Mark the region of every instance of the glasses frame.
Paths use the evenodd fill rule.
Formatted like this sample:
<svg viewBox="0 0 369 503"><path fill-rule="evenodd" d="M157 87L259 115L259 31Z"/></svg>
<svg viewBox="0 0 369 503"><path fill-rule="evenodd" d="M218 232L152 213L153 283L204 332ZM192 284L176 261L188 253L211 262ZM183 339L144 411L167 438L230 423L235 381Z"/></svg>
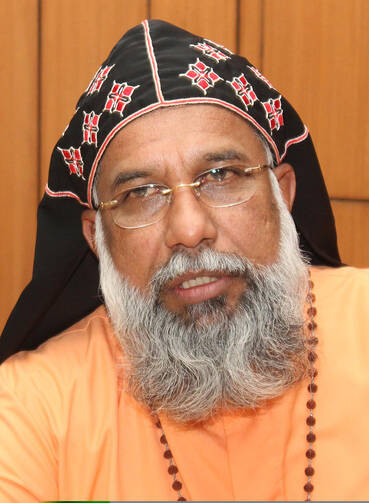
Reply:
<svg viewBox="0 0 369 503"><path fill-rule="evenodd" d="M162 195L169 195L167 200L169 208L172 199L172 195L177 189L186 187L195 189L201 185L201 181L196 181L192 183L184 183L178 184L171 188L165 186L160 184L150 184L150 183L128 188L119 193L120 195L135 189L142 187L158 185L163 187ZM236 168L245 175L249 173L256 173L268 168L272 169L272 165L267 164L249 167L242 169L235 165L232 169ZM219 205L211 205L203 201L194 189L195 196L205 205L209 207L218 208L233 207L242 204L247 201L247 199L234 203ZM118 199L114 199L104 202L100 202L97 209L103 211L115 208L119 203ZM134 229L143 228L154 224L160 221L166 215L165 211L158 219L153 222L136 226L124 226L117 224L113 218L114 224L121 228L128 229ZM232 168L232 166L221 166L218 168L212 168L203 172L196 176L196 179L210 172L215 169Z"/></svg>

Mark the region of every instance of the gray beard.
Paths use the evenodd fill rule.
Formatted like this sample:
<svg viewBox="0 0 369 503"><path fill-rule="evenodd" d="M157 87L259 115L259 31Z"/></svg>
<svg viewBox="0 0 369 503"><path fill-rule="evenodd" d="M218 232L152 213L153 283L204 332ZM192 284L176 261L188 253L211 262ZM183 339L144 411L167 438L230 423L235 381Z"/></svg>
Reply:
<svg viewBox="0 0 369 503"><path fill-rule="evenodd" d="M306 344L303 329L303 307L307 292L307 265L299 250L296 230L292 219L281 198L278 185L272 175L271 181L280 217L281 232L279 257L276 263L268 266L255 265L245 258L235 254L222 253L206 248L194 255L181 252L174 253L168 262L154 274L148 293L142 293L119 274L105 244L101 218L97 215L95 236L100 262L100 283L108 313L124 354L122 370L127 391L154 413L164 412L178 422L203 421L224 409L253 408L260 406L267 400L281 395L292 385L305 377L308 365ZM197 304L187 306L185 315L170 311L161 303L161 294L169 281L188 271L197 272L206 270L220 272L242 278L247 286L234 310L227 309L227 298L222 296Z"/></svg>

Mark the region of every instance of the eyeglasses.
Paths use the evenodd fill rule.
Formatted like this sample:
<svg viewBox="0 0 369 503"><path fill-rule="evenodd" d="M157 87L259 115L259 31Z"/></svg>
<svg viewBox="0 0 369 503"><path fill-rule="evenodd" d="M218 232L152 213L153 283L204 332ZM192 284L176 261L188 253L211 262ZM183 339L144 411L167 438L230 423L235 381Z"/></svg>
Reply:
<svg viewBox="0 0 369 503"><path fill-rule="evenodd" d="M262 164L261 166L242 168L235 166L214 168L204 172L197 176L193 183L176 185L172 188L156 183L151 183L127 189L116 195L113 200L99 203L98 210L112 210L113 221L121 228L130 229L142 228L158 222L165 216L169 208L174 192L179 189L187 187L192 189L196 197L204 204L209 207L218 208L232 207L246 202L254 195L258 187L257 174L271 166Z"/></svg>

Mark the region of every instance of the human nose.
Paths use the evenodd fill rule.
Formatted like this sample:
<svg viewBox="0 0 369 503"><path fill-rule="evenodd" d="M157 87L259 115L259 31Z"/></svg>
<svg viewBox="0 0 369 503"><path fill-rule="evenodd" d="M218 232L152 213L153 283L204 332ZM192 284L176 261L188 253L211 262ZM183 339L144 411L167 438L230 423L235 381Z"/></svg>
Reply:
<svg viewBox="0 0 369 503"><path fill-rule="evenodd" d="M168 214L166 235L165 240L167 246L171 248L177 247L194 248L200 245L209 245L216 239L217 233L217 229L211 214L211 210L202 204L191 188L191 184L181 184L181 186L177 186L175 193L172 193L170 206Z"/></svg>

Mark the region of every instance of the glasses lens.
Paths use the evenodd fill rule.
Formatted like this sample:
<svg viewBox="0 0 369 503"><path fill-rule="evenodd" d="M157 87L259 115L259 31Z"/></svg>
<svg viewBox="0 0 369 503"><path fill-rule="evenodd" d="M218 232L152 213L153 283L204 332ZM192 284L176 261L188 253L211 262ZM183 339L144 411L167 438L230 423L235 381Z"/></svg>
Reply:
<svg viewBox="0 0 369 503"><path fill-rule="evenodd" d="M215 168L201 175L200 179L200 185L198 189L198 193L202 201L206 204L213 207L229 206L239 204L248 200L254 195L257 187L257 180L255 174L246 174L241 169L233 168Z"/></svg>
<svg viewBox="0 0 369 503"><path fill-rule="evenodd" d="M115 198L119 204L112 210L114 222L119 226L125 228L135 228L152 224L159 220L165 212L168 206L166 196L161 193L165 187L153 184L141 186L123 192Z"/></svg>

